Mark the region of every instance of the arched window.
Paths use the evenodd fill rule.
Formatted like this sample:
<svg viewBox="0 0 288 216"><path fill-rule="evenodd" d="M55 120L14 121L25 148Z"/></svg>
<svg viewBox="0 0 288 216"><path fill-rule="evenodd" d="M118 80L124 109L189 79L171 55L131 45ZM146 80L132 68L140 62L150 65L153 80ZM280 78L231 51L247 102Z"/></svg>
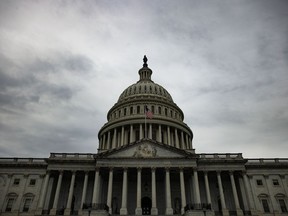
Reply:
<svg viewBox="0 0 288 216"><path fill-rule="evenodd" d="M140 106L137 106L137 114L140 114Z"/></svg>
<svg viewBox="0 0 288 216"><path fill-rule="evenodd" d="M287 200L285 195L281 193L279 193L275 195L275 199L277 200L282 213L287 213L288 211L287 212L287 207L286 200Z"/></svg>
<svg viewBox="0 0 288 216"><path fill-rule="evenodd" d="M270 213L270 203L269 196L266 194L260 194L258 197L260 202L262 206L263 212L268 213Z"/></svg>
<svg viewBox="0 0 288 216"><path fill-rule="evenodd" d="M159 105L158 110L158 114L161 115L161 107Z"/></svg>
<svg viewBox="0 0 288 216"><path fill-rule="evenodd" d="M32 193L28 193L23 196L22 208L21 206L22 212L28 212L31 207L32 203L33 203L34 195Z"/></svg>
<svg viewBox="0 0 288 216"><path fill-rule="evenodd" d="M11 212L13 208L13 206L17 199L18 195L15 193L9 193L6 197L5 204L6 202L5 212Z"/></svg>
<svg viewBox="0 0 288 216"><path fill-rule="evenodd" d="M133 113L133 107L130 107L130 115L134 114Z"/></svg>

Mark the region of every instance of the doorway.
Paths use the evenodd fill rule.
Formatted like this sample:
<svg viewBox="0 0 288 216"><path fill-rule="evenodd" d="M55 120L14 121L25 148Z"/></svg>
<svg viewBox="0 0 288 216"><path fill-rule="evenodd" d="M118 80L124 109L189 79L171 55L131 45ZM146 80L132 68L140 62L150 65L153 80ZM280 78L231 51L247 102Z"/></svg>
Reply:
<svg viewBox="0 0 288 216"><path fill-rule="evenodd" d="M141 201L142 213L142 215L150 215L151 213L152 202L150 198L148 197L143 197Z"/></svg>

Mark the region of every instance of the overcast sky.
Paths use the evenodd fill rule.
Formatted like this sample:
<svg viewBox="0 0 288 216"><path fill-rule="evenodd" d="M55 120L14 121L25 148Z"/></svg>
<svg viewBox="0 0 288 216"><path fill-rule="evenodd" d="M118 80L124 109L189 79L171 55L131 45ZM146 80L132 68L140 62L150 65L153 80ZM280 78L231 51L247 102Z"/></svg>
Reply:
<svg viewBox="0 0 288 216"><path fill-rule="evenodd" d="M96 153L98 146L98 131L107 120L106 115L125 88L139 80L138 71L142 66L143 55L147 54L149 67L153 70L152 80L167 89L177 104L184 112L186 122L194 133L193 146L197 153L243 153L243 157L288 157L288 0L225 0L221 1L213 0L200 1L196 0L178 1L161 0L155 1L121 0L97 1L29 1L0 0L0 157L49 157L50 152L67 152Z"/></svg>

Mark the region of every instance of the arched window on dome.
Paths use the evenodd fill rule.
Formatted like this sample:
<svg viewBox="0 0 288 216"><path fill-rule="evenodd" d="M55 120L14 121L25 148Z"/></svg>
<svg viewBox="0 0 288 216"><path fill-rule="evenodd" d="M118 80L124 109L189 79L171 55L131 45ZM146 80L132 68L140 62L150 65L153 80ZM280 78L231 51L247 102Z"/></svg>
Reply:
<svg viewBox="0 0 288 216"><path fill-rule="evenodd" d="M127 108L125 106L124 111L124 116L126 116L127 112Z"/></svg>
<svg viewBox="0 0 288 216"><path fill-rule="evenodd" d="M137 114L140 114L140 106L137 106Z"/></svg>
<svg viewBox="0 0 288 216"><path fill-rule="evenodd" d="M153 104L151 107L152 114L153 113L154 114L155 113L154 106Z"/></svg>
<svg viewBox="0 0 288 216"><path fill-rule="evenodd" d="M131 106L130 109L130 115L134 114L133 113L133 106Z"/></svg>
<svg viewBox="0 0 288 216"><path fill-rule="evenodd" d="M165 109L165 116L169 115L168 114L168 111L166 107Z"/></svg>
<svg viewBox="0 0 288 216"><path fill-rule="evenodd" d="M144 91L146 94L147 89L146 84L144 87Z"/></svg>

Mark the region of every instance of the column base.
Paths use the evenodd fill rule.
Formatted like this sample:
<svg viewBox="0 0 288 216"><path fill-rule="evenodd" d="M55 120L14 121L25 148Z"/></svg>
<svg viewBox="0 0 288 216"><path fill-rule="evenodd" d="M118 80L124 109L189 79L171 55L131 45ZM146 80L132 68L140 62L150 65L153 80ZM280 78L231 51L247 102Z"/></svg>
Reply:
<svg viewBox="0 0 288 216"><path fill-rule="evenodd" d="M49 215L56 215L56 213L57 209L52 208L50 211Z"/></svg>
<svg viewBox="0 0 288 216"><path fill-rule="evenodd" d="M71 208L66 208L64 211L64 215L71 215Z"/></svg>
<svg viewBox="0 0 288 216"><path fill-rule="evenodd" d="M82 213L83 213L82 216L107 216L110 214L105 210L91 210L89 213L89 210L83 210Z"/></svg>
<svg viewBox="0 0 288 216"><path fill-rule="evenodd" d="M120 211L120 215L127 215L128 213L127 208L121 208Z"/></svg>
<svg viewBox="0 0 288 216"><path fill-rule="evenodd" d="M244 215L242 209L238 208L240 209L236 209L237 216L243 216Z"/></svg>
<svg viewBox="0 0 288 216"><path fill-rule="evenodd" d="M42 208L40 209L40 208L35 211L35 215L42 215Z"/></svg>
<svg viewBox="0 0 288 216"><path fill-rule="evenodd" d="M135 211L135 215L142 215L142 208L136 208Z"/></svg>
<svg viewBox="0 0 288 216"><path fill-rule="evenodd" d="M152 207L151 210L151 215L158 215L158 209L156 207Z"/></svg>
<svg viewBox="0 0 288 216"><path fill-rule="evenodd" d="M187 216L204 216L204 211L200 210L189 210L187 211L186 211L184 215Z"/></svg>
<svg viewBox="0 0 288 216"><path fill-rule="evenodd" d="M225 216L229 216L230 214L229 215L229 210L227 209L222 209L222 215Z"/></svg>
<svg viewBox="0 0 288 216"><path fill-rule="evenodd" d="M171 208L166 208L165 213L167 215L173 215L173 209Z"/></svg>

